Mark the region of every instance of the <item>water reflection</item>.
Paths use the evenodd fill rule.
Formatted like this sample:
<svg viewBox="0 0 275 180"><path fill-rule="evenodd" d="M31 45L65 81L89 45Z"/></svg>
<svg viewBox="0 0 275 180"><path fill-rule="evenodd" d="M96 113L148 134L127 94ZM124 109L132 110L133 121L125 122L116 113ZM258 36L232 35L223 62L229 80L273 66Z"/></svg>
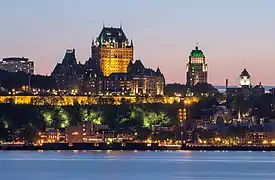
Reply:
<svg viewBox="0 0 275 180"><path fill-rule="evenodd" d="M213 180L227 179L250 180L261 179L268 180L275 179L274 167L275 163L275 152L193 152L189 151L167 152L114 151L63 151L59 152L55 151L45 151L43 152L0 152L0 167L1 179L32 179L49 180L70 180L79 179L84 180L97 179L108 180L112 179L127 180L137 180L144 179L159 180L182 179L194 180L205 179Z"/></svg>

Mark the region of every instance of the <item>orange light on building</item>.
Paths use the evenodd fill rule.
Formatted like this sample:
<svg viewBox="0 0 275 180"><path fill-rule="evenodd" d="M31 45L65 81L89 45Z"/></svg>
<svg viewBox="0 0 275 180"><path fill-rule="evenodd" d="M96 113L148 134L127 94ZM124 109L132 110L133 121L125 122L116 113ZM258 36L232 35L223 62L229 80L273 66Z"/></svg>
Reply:
<svg viewBox="0 0 275 180"><path fill-rule="evenodd" d="M178 112L178 118L181 122L187 119L187 115L186 108L182 108L184 109L179 109Z"/></svg>
<svg viewBox="0 0 275 180"><path fill-rule="evenodd" d="M183 119L186 120L187 118L187 112L186 108L184 108L183 113Z"/></svg>
<svg viewBox="0 0 275 180"><path fill-rule="evenodd" d="M130 61L133 60L133 54L134 50L132 41L130 44L121 27L119 28L107 27L103 27L103 28L100 34L97 39L97 40L92 42L92 56L94 56L99 57L100 61L100 66L102 73L103 71L104 76L108 76L113 73L127 72L127 68ZM119 41L117 40L120 39Z"/></svg>
<svg viewBox="0 0 275 180"><path fill-rule="evenodd" d="M73 132L72 135L78 135L80 133L77 132Z"/></svg>

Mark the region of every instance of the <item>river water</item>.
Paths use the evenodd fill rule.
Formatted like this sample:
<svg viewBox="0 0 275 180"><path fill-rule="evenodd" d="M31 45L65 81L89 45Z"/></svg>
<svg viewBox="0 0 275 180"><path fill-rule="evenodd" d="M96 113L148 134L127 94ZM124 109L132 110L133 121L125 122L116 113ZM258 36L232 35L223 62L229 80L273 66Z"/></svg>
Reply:
<svg viewBox="0 0 275 180"><path fill-rule="evenodd" d="M62 180L155 180L169 180L178 179L199 180L203 179L212 180L232 179L237 180L275 180L275 152L191 152L187 151L173 152L133 152L111 151L106 152L100 151L48 151L40 152L20 151L18 152L8 151L0 153L0 179L7 180Z"/></svg>

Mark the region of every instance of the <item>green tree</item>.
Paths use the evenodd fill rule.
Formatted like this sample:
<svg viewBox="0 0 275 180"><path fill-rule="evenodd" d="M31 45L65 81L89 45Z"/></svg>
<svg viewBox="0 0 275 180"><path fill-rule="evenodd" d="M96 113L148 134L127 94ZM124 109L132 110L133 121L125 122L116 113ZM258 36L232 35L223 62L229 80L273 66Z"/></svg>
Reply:
<svg viewBox="0 0 275 180"><path fill-rule="evenodd" d="M87 109L81 108L81 119L84 121L90 121L94 123L95 124L102 124L103 120L103 116L101 111L97 110L98 111L90 109L89 110Z"/></svg>

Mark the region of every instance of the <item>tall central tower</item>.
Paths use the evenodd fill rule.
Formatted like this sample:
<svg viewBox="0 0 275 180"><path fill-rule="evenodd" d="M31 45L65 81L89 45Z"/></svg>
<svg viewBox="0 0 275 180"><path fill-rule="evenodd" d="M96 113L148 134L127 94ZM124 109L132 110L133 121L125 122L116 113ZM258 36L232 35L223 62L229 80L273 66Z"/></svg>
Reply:
<svg viewBox="0 0 275 180"><path fill-rule="evenodd" d="M132 40L130 43L128 40L122 29L122 27L118 28L108 27L103 27L103 28L96 40L95 42L93 39L92 46L92 59L96 61L98 61L98 63L102 72L103 72L104 76L108 76L112 73L125 73L127 72L127 68L130 61L133 60L133 45Z"/></svg>
<svg viewBox="0 0 275 180"><path fill-rule="evenodd" d="M187 65L187 79L186 84L189 86L193 86L197 84L198 83L207 83L207 66L204 54L200 49L196 46L194 50L190 53L189 59Z"/></svg>

